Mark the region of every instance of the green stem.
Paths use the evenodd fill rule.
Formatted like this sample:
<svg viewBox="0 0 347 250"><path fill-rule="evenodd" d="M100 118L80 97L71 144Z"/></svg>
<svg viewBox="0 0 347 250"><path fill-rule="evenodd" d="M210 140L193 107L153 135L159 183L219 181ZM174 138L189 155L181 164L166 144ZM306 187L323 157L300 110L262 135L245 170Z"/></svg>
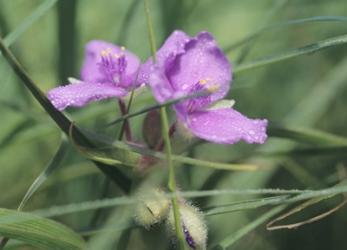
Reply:
<svg viewBox="0 0 347 250"><path fill-rule="evenodd" d="M124 119L122 125L120 131L119 130L118 140L121 141L125 131L125 136L127 140L128 141L132 141L132 137L130 125L128 120L126 119ZM134 91L135 90L131 91L130 97L128 103L128 105L125 105L123 101L119 100L119 108L120 106L122 116L128 115L130 110L131 105L133 101L134 95Z"/></svg>
<svg viewBox="0 0 347 250"><path fill-rule="evenodd" d="M122 140L122 139L125 132L126 140L128 141L132 141L132 135L130 125L127 119L126 118L123 122L119 133L118 140ZM130 99L127 106L125 103L122 99L119 99L118 101L121 113L122 116L127 115L130 109L130 106L132 102L133 92L135 91L132 91L131 94Z"/></svg>
<svg viewBox="0 0 347 250"><path fill-rule="evenodd" d="M162 126L162 134L164 141L166 156L169 171L168 190L174 194L171 200L172 200L173 211L174 215L175 225L176 234L178 238L179 245L179 249L185 249L185 245L184 234L183 234L181 222L178 202L176 189L175 170L172 159L172 153L170 140L169 133L169 128L167 115L166 108L162 107L160 110Z"/></svg>
<svg viewBox="0 0 347 250"><path fill-rule="evenodd" d="M160 111L162 126L162 136L164 140L165 149L166 153L166 158L169 170L168 188L173 194L172 200L173 214L174 212L175 229L178 240L178 249L186 249L185 241L182 227L177 196L176 188L175 171L173 163L172 158L171 144L169 134L169 125L166 108L161 106ZM144 0L144 5L149 35L149 40L151 48L152 56L154 64L156 61L156 49L155 38L153 29L148 0Z"/></svg>

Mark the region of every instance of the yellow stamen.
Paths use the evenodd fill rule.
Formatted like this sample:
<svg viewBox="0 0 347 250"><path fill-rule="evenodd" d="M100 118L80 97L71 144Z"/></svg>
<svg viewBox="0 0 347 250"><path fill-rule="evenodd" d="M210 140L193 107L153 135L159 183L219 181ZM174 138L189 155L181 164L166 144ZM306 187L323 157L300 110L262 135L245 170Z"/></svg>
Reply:
<svg viewBox="0 0 347 250"><path fill-rule="evenodd" d="M101 56L105 56L104 57L109 55L111 53L112 49L110 48L106 48L108 49L105 49L100 52Z"/></svg>
<svg viewBox="0 0 347 250"><path fill-rule="evenodd" d="M221 87L220 86L219 84L214 84L209 86L208 86L207 90L211 93L213 93L217 91L219 91L217 90Z"/></svg>
<svg viewBox="0 0 347 250"><path fill-rule="evenodd" d="M199 79L199 83L202 85L204 85L209 81L206 79L202 79L200 81Z"/></svg>

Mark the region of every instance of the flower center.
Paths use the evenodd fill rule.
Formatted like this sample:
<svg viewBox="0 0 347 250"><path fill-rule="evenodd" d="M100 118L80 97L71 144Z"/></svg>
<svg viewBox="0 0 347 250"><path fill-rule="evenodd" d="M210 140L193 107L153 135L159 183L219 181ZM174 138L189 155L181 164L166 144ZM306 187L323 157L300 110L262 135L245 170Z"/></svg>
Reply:
<svg viewBox="0 0 347 250"><path fill-rule="evenodd" d="M204 91L208 93L204 95L189 99L186 103L186 106L189 113L193 112L199 109L203 108L207 106L211 103L211 94L215 92L219 89L219 85L217 84L213 84L209 78L205 78L207 79L202 79L197 82L193 86L189 91L189 94L194 94L199 92L203 93Z"/></svg>
<svg viewBox="0 0 347 250"><path fill-rule="evenodd" d="M127 64L127 62L125 56L123 52L126 49L123 47L121 47L122 51L121 53L112 53L112 49L110 48L101 51L100 56L101 54L101 60L97 63L99 68L99 70L105 77L108 81L112 83L119 84L122 80L122 76L126 68Z"/></svg>

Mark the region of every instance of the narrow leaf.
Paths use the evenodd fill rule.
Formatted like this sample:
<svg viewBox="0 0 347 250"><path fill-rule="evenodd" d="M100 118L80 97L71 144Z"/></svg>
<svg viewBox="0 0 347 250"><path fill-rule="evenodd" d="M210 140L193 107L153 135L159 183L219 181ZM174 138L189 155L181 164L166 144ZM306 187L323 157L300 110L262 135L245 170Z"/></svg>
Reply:
<svg viewBox="0 0 347 250"><path fill-rule="evenodd" d="M62 138L62 142L56 153L50 162L42 172L35 180L29 188L23 198L19 206L18 205L18 210L21 210L36 191L46 180L55 169L59 166L63 159L66 153L68 145L68 142L65 136L63 137Z"/></svg>
<svg viewBox="0 0 347 250"><path fill-rule="evenodd" d="M265 213L261 216L247 224L243 227L241 228L237 231L228 236L220 242L218 244L214 249L227 249L244 236L253 230L260 225L264 223L272 217L286 208L285 204L274 208L269 211Z"/></svg>
<svg viewBox="0 0 347 250"><path fill-rule="evenodd" d="M69 135L69 129L72 123L65 115L57 110L51 103L47 98L43 92L39 89L20 64L11 52L6 46L0 37L0 50L5 58L8 62L14 71L22 81L23 84L25 85L35 98L46 111L65 134ZM96 165L103 173L109 177L116 183L126 192L128 192L130 188L130 179L117 169L108 167L106 164L96 163ZM93 147L93 143L88 140L78 128L75 128L75 140L82 145Z"/></svg>
<svg viewBox="0 0 347 250"><path fill-rule="evenodd" d="M12 45L18 38L21 35L28 29L32 26L32 24L38 20L40 18L49 10L54 6L57 1L58 0L47 0L40 4L37 8L37 9L32 12L22 23L17 26L15 30L5 37L4 42L5 45L8 46Z"/></svg>
<svg viewBox="0 0 347 250"><path fill-rule="evenodd" d="M24 242L40 249L53 249L70 250L84 249L85 244L81 237L70 229L63 225L54 221L31 214L0 208L0 235L7 238L16 239Z"/></svg>
<svg viewBox="0 0 347 250"><path fill-rule="evenodd" d="M311 54L318 51L328 48L337 46L342 45L347 43L347 35L338 36L324 40L313 43L305 46L290 50L276 55L268 56L255 60L251 62L239 65L234 68L234 73L239 73L248 70L275 63L292 58L303 55Z"/></svg>
<svg viewBox="0 0 347 250"><path fill-rule="evenodd" d="M289 20L284 22L280 22L272 25L267 26L256 31L250 34L236 42L224 49L225 52L227 53L239 47L249 43L251 41L255 39L266 32L270 31L274 31L289 27L296 25L300 25L308 23L317 22L347 22L347 17L343 16L313 16L315 17L311 17L300 19Z"/></svg>
<svg viewBox="0 0 347 250"><path fill-rule="evenodd" d="M268 131L269 136L274 137L286 138L310 144L331 145L347 145L347 138L344 137L313 129L297 128L289 128L277 126L271 126Z"/></svg>

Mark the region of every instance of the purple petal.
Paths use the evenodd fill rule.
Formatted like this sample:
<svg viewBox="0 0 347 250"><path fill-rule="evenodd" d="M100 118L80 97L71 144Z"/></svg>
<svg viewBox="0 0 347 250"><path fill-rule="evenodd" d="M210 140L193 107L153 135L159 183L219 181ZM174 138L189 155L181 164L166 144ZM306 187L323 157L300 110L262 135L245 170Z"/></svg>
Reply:
<svg viewBox="0 0 347 250"><path fill-rule="evenodd" d="M126 62L126 67L123 79L121 86L126 88L135 83L136 78L138 70L140 66L140 61L138 57L129 51L115 45L111 43L99 40L94 40L87 43L85 50L85 57L83 65L81 71L81 79L86 82L99 82L97 83L109 82L105 76L99 69L98 64L101 60L101 52L105 50L109 49L111 54L124 54Z"/></svg>
<svg viewBox="0 0 347 250"><path fill-rule="evenodd" d="M203 139L217 143L226 144L233 144L241 140L243 140L248 143L256 143L263 144L267 138L266 129L268 123L266 119L250 119L233 109L216 109L214 110L198 111L190 114L187 121L187 125L193 134Z"/></svg>
<svg viewBox="0 0 347 250"><path fill-rule="evenodd" d="M55 107L59 110L63 110L69 106L80 107L85 105L93 101L105 99L113 97L119 97L124 96L128 93L122 88L117 87L113 84L107 83L84 83L77 83L59 87L53 89L48 92L47 97Z"/></svg>
<svg viewBox="0 0 347 250"><path fill-rule="evenodd" d="M151 71L149 75L149 85L151 86L152 92L152 93L157 101L161 103L165 102L165 101L173 98L173 94L174 92L171 86L166 77L164 72L161 67L157 66L152 66Z"/></svg>
<svg viewBox="0 0 347 250"><path fill-rule="evenodd" d="M156 55L157 63L160 67L166 68L175 58L179 54L185 52L184 47L187 42L191 39L188 35L181 31L176 30L168 37L162 47L158 50ZM140 83L149 83L149 77L151 70L152 65L153 67L153 61L150 57L141 67L138 79Z"/></svg>
<svg viewBox="0 0 347 250"><path fill-rule="evenodd" d="M187 91L194 88L194 86L200 82L209 89L217 89L212 95L211 93L210 103L223 98L228 92L232 75L231 66L228 60L218 46L211 34L207 32L201 32L194 38L189 41L185 46L185 52L177 56L172 68L167 72L168 78L174 89L178 91Z"/></svg>

